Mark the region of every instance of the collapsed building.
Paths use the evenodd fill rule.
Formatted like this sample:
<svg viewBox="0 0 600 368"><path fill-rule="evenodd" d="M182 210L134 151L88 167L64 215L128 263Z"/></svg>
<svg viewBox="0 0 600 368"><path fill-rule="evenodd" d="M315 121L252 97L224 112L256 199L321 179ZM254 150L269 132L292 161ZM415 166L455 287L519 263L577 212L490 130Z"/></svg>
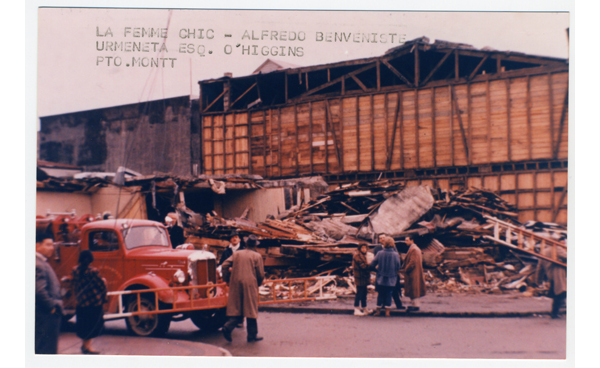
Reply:
<svg viewBox="0 0 600 368"><path fill-rule="evenodd" d="M265 241L259 250L280 276L292 276L294 271L315 274L335 271L346 276L349 257L359 242L372 243L387 200L415 190L408 198L427 198L427 205L396 232L392 231L400 247L405 234L417 235L424 254L430 288L454 290L460 285L479 286L497 291L500 286L522 287L524 280L531 275L534 258L501 246L493 221L507 221L514 226L544 232L550 239L565 241L567 216L568 133L568 61L441 41L431 42L425 37L404 43L378 57L305 67L274 68L248 76L218 78L199 82L200 98L185 97L42 118L38 147L40 159L102 171L117 171L127 156L126 166L142 174L125 179L122 186L140 195L144 216L161 221L167 212L177 211L191 243L212 246L218 253L226 244L227 233L233 229L260 235ZM38 187L40 192L77 184L54 183L51 177ZM506 231L521 237L520 246L527 249L521 230ZM321 176L317 184L294 180ZM82 190L97 190L93 182ZM534 252L540 241L530 244Z"/></svg>

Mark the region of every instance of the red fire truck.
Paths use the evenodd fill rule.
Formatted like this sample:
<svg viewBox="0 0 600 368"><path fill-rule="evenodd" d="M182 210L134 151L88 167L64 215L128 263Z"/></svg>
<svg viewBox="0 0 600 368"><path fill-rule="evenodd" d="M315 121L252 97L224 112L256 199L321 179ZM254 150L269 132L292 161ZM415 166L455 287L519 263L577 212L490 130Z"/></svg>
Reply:
<svg viewBox="0 0 600 368"><path fill-rule="evenodd" d="M109 299L105 307L105 320L124 318L130 332L142 336L160 336L166 333L172 321L178 321L190 318L196 326L202 329L217 329L224 323L228 289L226 285L218 281L215 256L211 252L192 249L172 249L166 228L160 223L148 220L112 219L95 221L91 214L77 217L73 214L56 214L37 218L36 231L52 232L55 242L55 255L49 260L61 283L67 318L75 313L75 299L71 289L71 271L77 264L80 251L89 249L95 257L91 266L97 268L107 284Z"/></svg>

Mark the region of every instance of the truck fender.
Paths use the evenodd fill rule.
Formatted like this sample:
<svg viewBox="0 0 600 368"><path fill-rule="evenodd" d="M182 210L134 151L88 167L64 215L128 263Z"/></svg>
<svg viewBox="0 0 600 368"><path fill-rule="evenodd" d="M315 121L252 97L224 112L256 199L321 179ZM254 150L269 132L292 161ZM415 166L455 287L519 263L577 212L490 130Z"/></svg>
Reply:
<svg viewBox="0 0 600 368"><path fill-rule="evenodd" d="M163 278L153 274L144 274L133 277L119 287L118 291L148 289L155 289L170 288L169 284ZM161 302L165 303L172 304L174 300L174 295L172 291L168 290L158 291L158 297ZM118 307L118 298L111 298L109 309L111 311L117 311Z"/></svg>

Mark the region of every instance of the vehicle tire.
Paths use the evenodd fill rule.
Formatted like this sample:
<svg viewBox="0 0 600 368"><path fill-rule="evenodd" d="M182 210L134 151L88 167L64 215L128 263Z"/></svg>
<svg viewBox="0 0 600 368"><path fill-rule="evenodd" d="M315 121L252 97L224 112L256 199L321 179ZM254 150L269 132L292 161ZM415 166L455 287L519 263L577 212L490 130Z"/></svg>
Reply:
<svg viewBox="0 0 600 368"><path fill-rule="evenodd" d="M226 321L226 311L225 307L220 309L206 310L196 311L191 313L191 319L194 324L200 329L206 331L215 331L222 327Z"/></svg>
<svg viewBox="0 0 600 368"><path fill-rule="evenodd" d="M163 336L169 329L171 321L171 315L162 313L164 314L135 315L126 318L126 324L129 332L138 336L152 336L156 337ZM154 300L148 297L142 296L140 299L140 307L141 311L154 311L156 308ZM137 312L138 310L137 298L131 298L127 305L126 312Z"/></svg>

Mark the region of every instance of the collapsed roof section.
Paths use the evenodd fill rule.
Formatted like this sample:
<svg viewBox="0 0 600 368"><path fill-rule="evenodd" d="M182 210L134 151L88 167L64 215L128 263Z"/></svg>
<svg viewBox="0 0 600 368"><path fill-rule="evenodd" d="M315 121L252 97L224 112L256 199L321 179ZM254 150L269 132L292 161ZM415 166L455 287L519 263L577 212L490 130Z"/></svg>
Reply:
<svg viewBox="0 0 600 368"><path fill-rule="evenodd" d="M553 67L564 69L567 64L567 59L536 56L510 51L499 51L488 48L478 49L468 45L437 40L431 44L427 37L421 37L389 50L383 56L305 67L291 68L236 78L228 76L216 79L200 81L200 108L202 113L220 112L280 105L319 98L346 95L398 88L418 88L441 83L471 81L483 75L495 74L502 75L513 70L519 70L528 68Z"/></svg>

